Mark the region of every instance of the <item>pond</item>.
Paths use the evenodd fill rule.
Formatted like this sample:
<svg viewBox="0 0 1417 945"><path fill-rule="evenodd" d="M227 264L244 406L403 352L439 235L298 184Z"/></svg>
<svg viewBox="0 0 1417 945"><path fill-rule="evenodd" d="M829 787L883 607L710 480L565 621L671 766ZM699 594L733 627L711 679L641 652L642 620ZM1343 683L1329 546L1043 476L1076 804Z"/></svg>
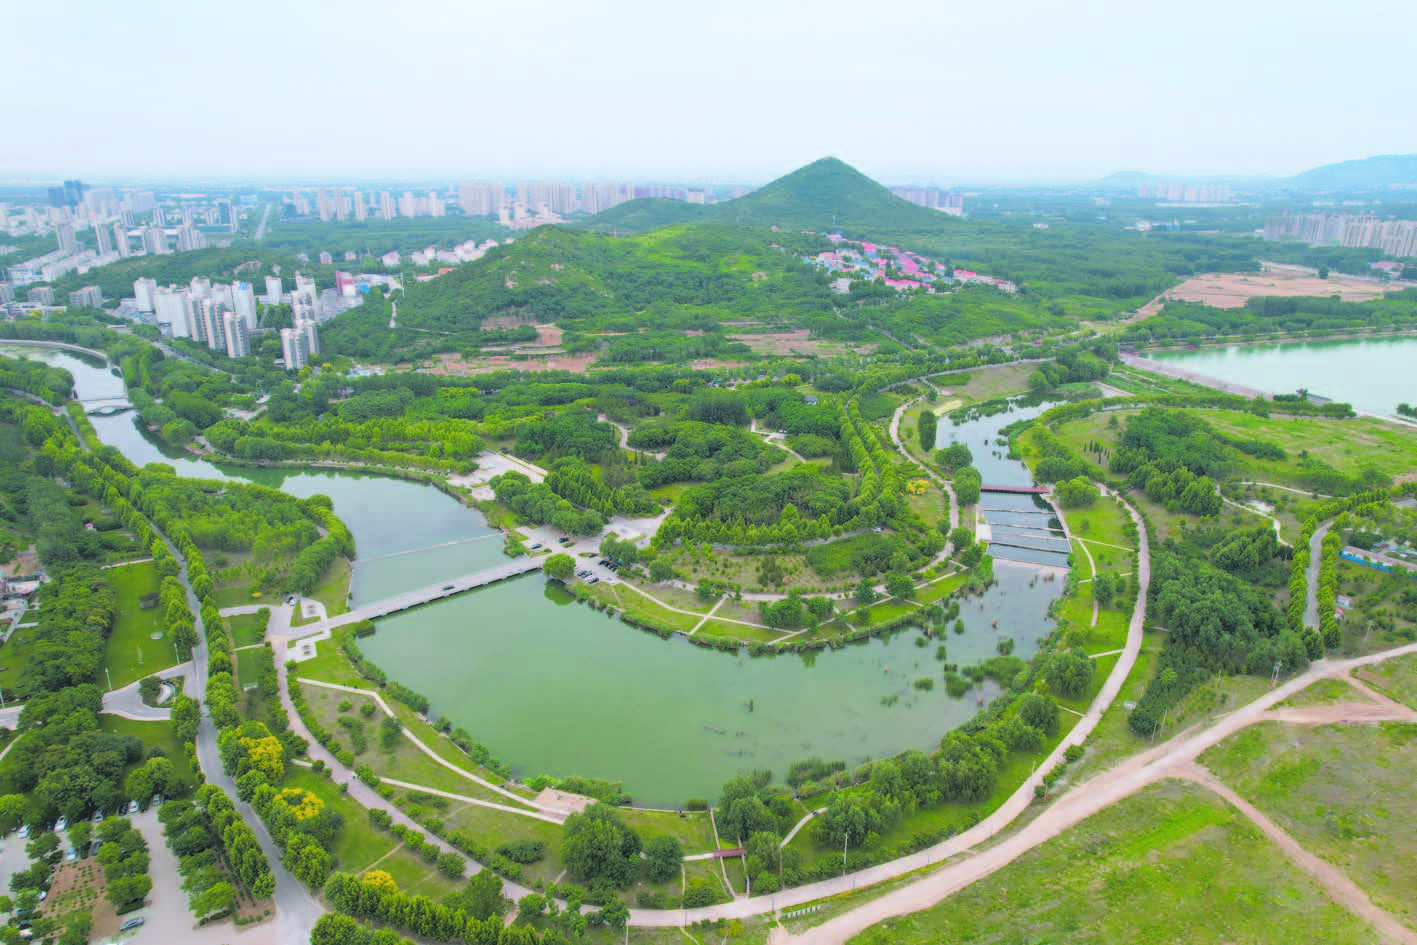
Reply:
<svg viewBox="0 0 1417 945"><path fill-rule="evenodd" d="M1149 358L1177 365L1193 372L1276 393L1292 393L1303 387L1315 395L1352 404L1358 410L1391 416L1399 403L1417 404L1417 380L1413 369L1417 362L1417 337L1241 346L1146 352Z"/></svg>
<svg viewBox="0 0 1417 945"><path fill-rule="evenodd" d="M945 692L935 642L917 647L918 630L814 654L754 657L698 648L677 635L667 641L576 603L531 575L382 620L375 635L360 642L369 656L393 677L428 696L434 711L469 731L521 774L585 775L619 781L643 805L681 805L691 796L712 798L722 782L740 770L768 766L781 779L789 762L813 755L855 763L912 747L927 750L978 710L978 692L952 699ZM354 535L358 551L351 591L355 603L367 602L502 563L502 540L477 512L430 485L371 475L217 465L158 443L129 414L91 418L100 437L136 463L166 462L184 476L257 482L302 497L325 493ZM1013 638L1016 654L1027 659L1052 627L1046 613L1063 582L1041 580L1035 567L999 561L996 584L983 597L962 601L963 634L945 633L948 661L964 666L994 655L1001 637ZM123 396L121 382L106 371L65 352L16 348L13 353L42 359L71 371L84 401ZM934 688L916 689L914 680L929 677Z"/></svg>

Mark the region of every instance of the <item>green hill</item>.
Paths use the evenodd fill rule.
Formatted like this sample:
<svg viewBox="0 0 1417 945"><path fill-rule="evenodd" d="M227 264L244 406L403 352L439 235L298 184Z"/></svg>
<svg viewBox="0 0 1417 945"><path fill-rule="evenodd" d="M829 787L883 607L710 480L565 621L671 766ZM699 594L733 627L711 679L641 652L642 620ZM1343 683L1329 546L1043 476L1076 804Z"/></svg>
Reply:
<svg viewBox="0 0 1417 945"><path fill-rule="evenodd" d="M1383 190L1391 188L1417 188L1417 154L1383 155L1332 164L1309 170L1283 181L1284 185L1297 189L1346 190Z"/></svg>
<svg viewBox="0 0 1417 945"><path fill-rule="evenodd" d="M666 200L633 200L590 218L581 225L595 231L639 232L674 223L709 222L748 226L773 226L796 229L866 228L891 232L946 229L959 222L943 214L911 204L839 159L827 157L800 168L743 197L706 207Z"/></svg>

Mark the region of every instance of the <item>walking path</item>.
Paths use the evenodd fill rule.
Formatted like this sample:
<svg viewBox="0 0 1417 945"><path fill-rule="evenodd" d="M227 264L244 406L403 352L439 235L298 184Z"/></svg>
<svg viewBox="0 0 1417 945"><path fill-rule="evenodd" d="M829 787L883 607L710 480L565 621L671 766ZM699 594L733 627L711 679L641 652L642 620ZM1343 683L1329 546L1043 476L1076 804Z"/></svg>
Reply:
<svg viewBox="0 0 1417 945"><path fill-rule="evenodd" d="M438 796L464 803L497 810L508 813L535 818L557 825L564 824L565 816L556 817L547 814L529 811L450 792L381 776L382 783L390 784L407 789Z"/></svg>
<svg viewBox="0 0 1417 945"><path fill-rule="evenodd" d="M1371 924L1388 940L1409 945L1417 945L1417 934L1400 923L1389 913L1374 904L1369 897L1338 868L1306 850L1285 830L1223 783L1201 765L1193 762L1178 767L1177 775L1207 788L1221 797L1249 819L1299 867L1323 887L1335 901Z"/></svg>
<svg viewBox="0 0 1417 945"><path fill-rule="evenodd" d="M907 459L918 464L925 474L943 489L948 499L950 528L952 530L959 527L959 506L951 484L927 465L919 461L909 453L899 435L899 425L905 411L925 395L921 395L899 406L892 417L889 429L891 438L899 452ZM938 391L927 379L922 377L918 379Z"/></svg>
<svg viewBox="0 0 1417 945"><path fill-rule="evenodd" d="M1340 678L1356 668L1417 652L1417 644L1409 644L1392 650L1342 661L1314 663L1310 669L1200 730L1188 731L1156 747L1131 757L1062 795L1035 819L999 844L836 917L799 938L781 937L782 943L809 942L813 945L838 945L868 927L886 919L927 908L948 895L987 876L1070 827L1160 779L1186 776L1187 768L1202 752L1256 722L1275 721L1314 725L1417 719L1417 714L1406 707L1355 703L1270 710L1322 678ZM942 844L937 850L943 855L963 852L970 844Z"/></svg>
<svg viewBox="0 0 1417 945"><path fill-rule="evenodd" d="M727 598L721 596L714 605L693 628L687 635L693 636L719 609Z"/></svg>
<svg viewBox="0 0 1417 945"><path fill-rule="evenodd" d="M896 878L977 846L1007 827L1034 803L1034 783L1060 762L1068 746L1085 741L1115 699L1135 663L1142 644L1146 600L1150 579L1149 547L1146 526L1132 506L1126 506L1138 529L1138 593L1124 650L1087 712L1030 777L997 809L977 825L951 839L914 854L855 873L754 898L741 898L729 903L699 909L675 911L631 910L631 924L638 926L675 926L702 919L741 918L802 904ZM878 902L900 910L861 914L864 924L849 920L850 931L839 938L822 937L822 928L811 930L804 942L844 941L851 934L890 915L913 911L931 903L941 896L932 886L927 893L916 892L906 899L907 905L898 906L900 894L936 880L937 873L860 908L874 908ZM1062 799L1023 830L1027 831L1057 808ZM858 909L832 921L839 922L858 915ZM985 851L967 862L975 863L992 851Z"/></svg>
<svg viewBox="0 0 1417 945"><path fill-rule="evenodd" d="M807 825L814 818L826 812L828 808L824 807L811 811L800 820L783 839L780 843L780 848L786 848L801 829Z"/></svg>
<svg viewBox="0 0 1417 945"><path fill-rule="evenodd" d="M561 814L564 821L564 812L556 808L545 806L511 792L506 789L444 759L405 727L401 729L403 735L425 754L440 765L497 794L504 796L521 804L543 811ZM398 718L379 692L374 690L302 678L300 684L359 694L375 701L388 717ZM515 810L514 813L531 814L527 811Z"/></svg>

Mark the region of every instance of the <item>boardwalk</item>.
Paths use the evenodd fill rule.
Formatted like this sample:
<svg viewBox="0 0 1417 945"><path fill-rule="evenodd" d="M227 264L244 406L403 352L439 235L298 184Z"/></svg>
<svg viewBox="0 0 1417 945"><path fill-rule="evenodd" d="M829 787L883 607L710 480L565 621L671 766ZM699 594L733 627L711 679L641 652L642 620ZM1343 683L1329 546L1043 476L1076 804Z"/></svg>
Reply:
<svg viewBox="0 0 1417 945"><path fill-rule="evenodd" d="M1047 493L1046 488L1034 487L1011 486L999 485L989 485L987 484L980 487L981 492L988 493L1035 494L1040 495Z"/></svg>
<svg viewBox="0 0 1417 945"><path fill-rule="evenodd" d="M542 558L518 558L504 564L359 606L346 613L318 622L291 628L291 633L302 637L368 619L372 620L441 599L449 598L473 589L489 585L513 577L542 569Z"/></svg>

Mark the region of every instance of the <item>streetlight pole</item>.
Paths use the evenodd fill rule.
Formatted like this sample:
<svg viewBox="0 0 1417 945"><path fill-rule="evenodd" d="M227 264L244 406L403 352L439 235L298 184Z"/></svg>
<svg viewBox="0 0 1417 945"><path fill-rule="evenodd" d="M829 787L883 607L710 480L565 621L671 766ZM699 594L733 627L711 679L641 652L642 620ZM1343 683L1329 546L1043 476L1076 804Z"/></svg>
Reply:
<svg viewBox="0 0 1417 945"><path fill-rule="evenodd" d="M113 689L111 678L111 674L108 667L105 667L105 671L110 693Z"/></svg>

